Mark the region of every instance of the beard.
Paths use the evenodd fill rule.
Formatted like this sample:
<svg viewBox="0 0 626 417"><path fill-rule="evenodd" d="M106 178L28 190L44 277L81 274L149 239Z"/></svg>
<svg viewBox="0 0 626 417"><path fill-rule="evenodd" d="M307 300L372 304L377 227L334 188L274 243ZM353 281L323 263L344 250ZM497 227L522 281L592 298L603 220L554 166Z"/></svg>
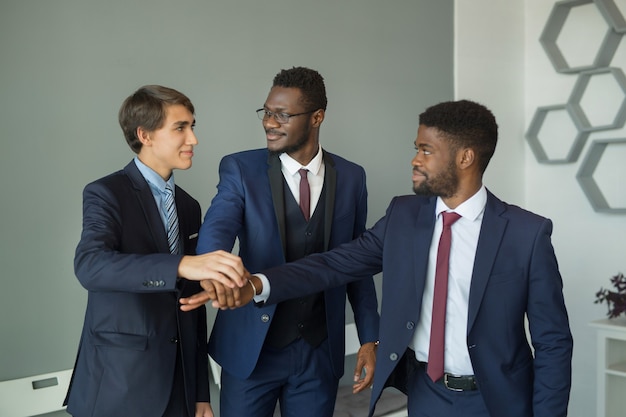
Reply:
<svg viewBox="0 0 626 417"><path fill-rule="evenodd" d="M413 185L413 190L416 195L427 196L429 197L434 196L445 198L452 197L456 192L458 188L459 180L457 172L456 173L454 162L451 162L442 172L436 175L430 176L428 174L418 171L426 178L421 183Z"/></svg>
<svg viewBox="0 0 626 417"><path fill-rule="evenodd" d="M300 150L308 143L311 129L309 125L296 139L293 143L288 143L281 148L270 150L270 154L274 155L279 155L283 153L291 154Z"/></svg>

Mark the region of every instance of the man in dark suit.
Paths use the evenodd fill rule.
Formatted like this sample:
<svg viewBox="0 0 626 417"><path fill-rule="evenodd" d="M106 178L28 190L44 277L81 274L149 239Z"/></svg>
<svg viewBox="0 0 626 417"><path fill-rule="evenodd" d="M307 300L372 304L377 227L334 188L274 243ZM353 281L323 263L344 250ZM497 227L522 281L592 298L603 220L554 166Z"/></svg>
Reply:
<svg viewBox="0 0 626 417"><path fill-rule="evenodd" d="M197 280L211 276L219 280L219 275L243 274L243 266L237 257L223 251L194 257L201 214L198 202L174 183L173 169L189 169L192 163L193 147L198 143L194 132L194 107L188 98L176 90L154 85L142 87L125 100L119 112L119 121L128 143L137 156L123 169L87 185L83 195L83 231L75 254L75 271L80 282L88 291L87 309L72 381L65 401L69 413L78 417L161 417L213 417L209 401L208 360L206 349L206 313L202 308L192 312L180 312L177 298L198 292ZM173 200L167 198L173 188Z"/></svg>
<svg viewBox="0 0 626 417"><path fill-rule="evenodd" d="M365 230L367 195L364 168L320 148L319 131L324 118L327 101L323 79L315 70L299 67L281 71L277 74L265 103L257 112L266 133L267 148L242 152L224 157L220 163L218 192L212 201L200 231L198 253L221 249L230 251L238 237L240 255L249 269L260 270L298 259L310 253L321 252L353 239ZM374 343L378 338L378 316L375 290L371 276L364 280L262 308L250 305L238 310L218 312L209 343L209 353L222 366L220 408L220 417L272 416L278 400L282 417L332 416L339 379L344 371L344 333L346 292L351 303L362 344L359 366L369 368L365 380L359 376L360 389L370 385L375 356ZM309 189L304 195L300 193L301 180ZM300 169L306 169L303 179ZM307 199L308 207L301 207Z"/></svg>
<svg viewBox="0 0 626 417"><path fill-rule="evenodd" d="M359 238L332 251L263 272L264 276L251 276L252 284L241 288L241 302L251 299L253 285L261 295L255 299L272 303L354 280L362 276L384 271L380 337L370 409L370 417L384 387L392 384L407 393L409 415L430 417L453 415L468 417L566 417L571 381L572 338L562 292L562 282L551 241L552 224L550 220L501 201L483 187L482 177L497 144L497 124L491 112L482 105L464 100L437 104L422 112L415 147L417 152L412 161L414 190L417 196L394 197L385 216ZM434 303L436 262L443 217L455 216L454 212L461 217L451 225L451 242L448 277L447 302ZM447 307L445 314L444 348L430 348L431 311L442 304ZM207 292L182 302L186 309L208 297L229 308L235 305L224 297L226 289L207 281L203 285ZM443 358L443 376L431 376L438 354ZM532 349L527 340L525 319L530 333Z"/></svg>

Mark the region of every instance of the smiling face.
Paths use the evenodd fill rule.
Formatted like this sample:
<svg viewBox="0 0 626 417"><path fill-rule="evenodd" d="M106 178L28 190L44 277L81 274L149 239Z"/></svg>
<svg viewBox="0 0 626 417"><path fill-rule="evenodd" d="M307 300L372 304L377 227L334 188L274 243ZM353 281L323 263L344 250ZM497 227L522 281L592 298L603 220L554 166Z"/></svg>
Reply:
<svg viewBox="0 0 626 417"><path fill-rule="evenodd" d="M140 160L155 171L165 180L169 179L174 169L188 169L192 166L193 148L198 142L194 132L195 120L193 114L183 105L176 104L165 107L166 116L162 126L154 131L146 131L140 126L137 130L137 135L143 145L138 155Z"/></svg>
<svg viewBox="0 0 626 417"><path fill-rule="evenodd" d="M412 161L413 172L412 179L414 192L419 195L430 196L439 196L445 199L453 197L457 192L459 188L459 177L456 162L456 151L439 130L433 127L428 127L424 125L420 125L415 143L416 154Z"/></svg>
<svg viewBox="0 0 626 417"><path fill-rule="evenodd" d="M266 133L267 147L270 152L279 154L285 152L295 159L302 160L301 155L316 154L318 147L318 140L319 126L323 119L323 109L307 109L301 99L301 91L297 88L291 88L276 86L271 89L263 107L267 111L275 113L298 114L316 110L313 112L292 117L285 123L278 123L274 116L265 117L262 123Z"/></svg>

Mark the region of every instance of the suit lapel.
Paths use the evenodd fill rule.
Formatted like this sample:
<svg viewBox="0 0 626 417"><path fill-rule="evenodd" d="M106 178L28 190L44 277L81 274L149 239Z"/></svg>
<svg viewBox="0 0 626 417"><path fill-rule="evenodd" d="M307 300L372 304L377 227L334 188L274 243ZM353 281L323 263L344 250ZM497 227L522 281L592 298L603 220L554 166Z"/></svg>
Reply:
<svg viewBox="0 0 626 417"><path fill-rule="evenodd" d="M487 202L480 232L478 242L471 281L468 311L468 335L472 327L478 313L494 262L508 222L505 218L501 216L505 209L504 204L488 191Z"/></svg>
<svg viewBox="0 0 626 417"><path fill-rule="evenodd" d="M175 201L178 219L179 227L179 239L181 251L180 252L181 254L185 254L190 230L189 224L190 216L185 214L185 208L182 196L184 195L178 186L176 186Z"/></svg>
<svg viewBox="0 0 626 417"><path fill-rule="evenodd" d="M138 169L132 160L124 169L133 186L136 191L137 200L143 212L151 234L159 252L169 253L169 249L166 232L152 193L147 182Z"/></svg>
<svg viewBox="0 0 626 417"><path fill-rule="evenodd" d="M326 251L329 249L331 232L334 215L334 208L337 183L337 176L334 161L328 152L323 151L323 161L325 165L325 171L324 186L326 193L324 212L324 250Z"/></svg>
<svg viewBox="0 0 626 417"><path fill-rule="evenodd" d="M427 268L429 260L429 253L435 222L435 207L436 198L430 198L427 203L418 205L418 210L415 229L413 257L415 276L419 278L414 280L416 287L416 297L419 308L415 310L420 312L423 294L426 280Z"/></svg>
<svg viewBox="0 0 626 417"><path fill-rule="evenodd" d="M283 254L286 254L286 232L284 204L284 198L283 175L281 169L281 163L278 155L270 154L268 157L268 162L269 166L268 170L268 174L270 185L273 204L283 251Z"/></svg>

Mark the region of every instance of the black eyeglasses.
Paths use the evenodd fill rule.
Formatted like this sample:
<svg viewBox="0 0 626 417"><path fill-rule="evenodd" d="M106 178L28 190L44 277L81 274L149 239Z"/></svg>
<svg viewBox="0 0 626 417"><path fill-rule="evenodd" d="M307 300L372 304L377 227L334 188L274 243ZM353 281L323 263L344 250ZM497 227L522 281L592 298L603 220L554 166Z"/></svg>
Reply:
<svg viewBox="0 0 626 417"><path fill-rule="evenodd" d="M293 114L283 113L285 112L275 113L270 111L263 108L256 110L257 115L260 120L268 119L273 116L276 122L282 124L288 123L291 117L299 116L301 115L310 114L316 111L316 110L305 112Z"/></svg>

